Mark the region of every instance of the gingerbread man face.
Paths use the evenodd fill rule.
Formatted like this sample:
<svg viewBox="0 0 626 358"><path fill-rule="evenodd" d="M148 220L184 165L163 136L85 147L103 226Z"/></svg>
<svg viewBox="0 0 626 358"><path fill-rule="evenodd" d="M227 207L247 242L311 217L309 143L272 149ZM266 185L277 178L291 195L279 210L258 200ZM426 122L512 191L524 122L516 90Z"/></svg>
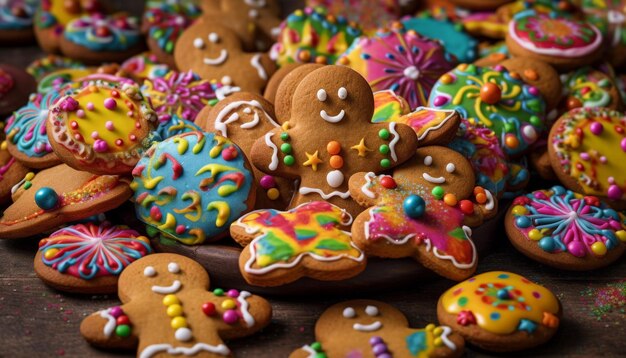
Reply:
<svg viewBox="0 0 626 358"><path fill-rule="evenodd" d="M470 196L474 187L475 177L474 172L468 160L459 153L449 148L437 146L429 146L418 149L412 162L417 164L422 163L419 169L422 175L414 178L416 182L422 185L426 188L432 190L436 187L442 188L445 193L453 194L458 198L466 198Z"/></svg>
<svg viewBox="0 0 626 358"><path fill-rule="evenodd" d="M177 66L182 71L193 71L205 79L219 81L226 85L234 85L245 91L260 93L275 70L275 65L266 54L258 53L243 53L241 42L235 32L222 25L211 21L207 18L200 18L182 34L176 45L174 55Z"/></svg>

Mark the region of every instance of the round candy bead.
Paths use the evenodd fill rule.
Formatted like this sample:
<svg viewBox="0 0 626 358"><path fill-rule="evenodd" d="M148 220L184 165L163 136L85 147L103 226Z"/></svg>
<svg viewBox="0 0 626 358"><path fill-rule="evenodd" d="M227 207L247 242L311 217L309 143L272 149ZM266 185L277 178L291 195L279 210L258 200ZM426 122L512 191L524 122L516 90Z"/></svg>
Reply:
<svg viewBox="0 0 626 358"><path fill-rule="evenodd" d="M277 200L280 195L280 194L279 190L275 188L272 188L267 191L267 195L270 200Z"/></svg>
<svg viewBox="0 0 626 358"><path fill-rule="evenodd" d="M444 194L445 193L443 188L439 186L435 186L432 190L431 192L434 197L439 200L442 198L443 198Z"/></svg>
<svg viewBox="0 0 626 358"><path fill-rule="evenodd" d="M224 322L228 324L233 324L237 322L239 318L239 317L236 311L234 310L228 310L224 312L222 317Z"/></svg>
<svg viewBox="0 0 626 358"><path fill-rule="evenodd" d="M216 288L215 290L214 288L213 294L217 296L223 296L224 294L224 290L220 288Z"/></svg>
<svg viewBox="0 0 626 358"><path fill-rule="evenodd" d="M390 132L386 129L381 129L378 134L381 139L385 140L389 139L390 135Z"/></svg>
<svg viewBox="0 0 626 358"><path fill-rule="evenodd" d="M117 316L116 323L118 325L129 325L130 323L129 317L126 315L122 315L118 317Z"/></svg>
<svg viewBox="0 0 626 358"><path fill-rule="evenodd" d="M183 309L181 305L177 304L173 304L173 305L168 306L166 312L168 316L172 317L181 316L183 313Z"/></svg>
<svg viewBox="0 0 626 358"><path fill-rule="evenodd" d="M622 242L626 242L626 231L624 230L620 230L616 232L615 233L616 237Z"/></svg>
<svg viewBox="0 0 626 358"><path fill-rule="evenodd" d="M406 215L412 218L417 218L421 217L424 213L426 208L424 199L417 195L410 195L404 200L403 205L404 210Z"/></svg>
<svg viewBox="0 0 626 358"><path fill-rule="evenodd" d="M380 179L380 181L381 185L386 188L389 189L394 189L398 186L397 185L394 179L390 176L385 176Z"/></svg>
<svg viewBox="0 0 626 358"><path fill-rule="evenodd" d="M528 211L524 206L520 205L517 205L512 208L512 213L515 215L519 216L526 215Z"/></svg>
<svg viewBox="0 0 626 358"><path fill-rule="evenodd" d="M293 166L291 165L295 164L295 158L291 155L286 155L283 160L284 164L288 166Z"/></svg>
<svg viewBox="0 0 626 358"><path fill-rule="evenodd" d="M276 186L276 182L274 177L270 175L265 175L260 179L259 183L262 188L266 190L268 190L275 187Z"/></svg>
<svg viewBox="0 0 626 358"><path fill-rule="evenodd" d="M231 289L227 291L227 296L233 298L237 298L239 295L239 291L235 289Z"/></svg>
<svg viewBox="0 0 626 358"><path fill-rule="evenodd" d="M110 309L109 314L114 317L117 318L124 314L123 310L118 306L117 306Z"/></svg>
<svg viewBox="0 0 626 358"><path fill-rule="evenodd" d="M601 242L598 241L591 245L591 249L595 255L600 256L604 256L607 252L607 248L605 244Z"/></svg>
<svg viewBox="0 0 626 358"><path fill-rule="evenodd" d="M455 195L451 193L449 193L445 195L443 199L445 204L446 203L449 206L456 206L457 202L457 199Z"/></svg>
<svg viewBox="0 0 626 358"><path fill-rule="evenodd" d="M459 203L459 207L462 212L466 215L470 215L473 214L474 210L474 204L469 200L461 200Z"/></svg>
<svg viewBox="0 0 626 358"><path fill-rule="evenodd" d="M131 332L131 329L129 325L123 324L124 325L119 325L115 328L115 332L117 336L122 337L126 337L130 336Z"/></svg>
<svg viewBox="0 0 626 358"><path fill-rule="evenodd" d="M340 153L341 149L341 145L339 142L335 141L330 141L327 145L327 150L330 155L336 155Z"/></svg>
<svg viewBox="0 0 626 358"><path fill-rule="evenodd" d="M210 316L214 315L216 312L216 308L214 303L210 302L207 302L201 305L202 310L205 315Z"/></svg>
<svg viewBox="0 0 626 358"><path fill-rule="evenodd" d="M166 306L168 306L181 303L180 302L179 300L175 295L171 294L167 294L163 299L162 303Z"/></svg>
<svg viewBox="0 0 626 358"><path fill-rule="evenodd" d="M506 289L501 289L497 291L497 297L502 300L506 300L510 299L510 294L508 290Z"/></svg>
<svg viewBox="0 0 626 358"><path fill-rule="evenodd" d="M491 105L495 104L499 102L501 98L502 92L499 86L491 82L487 82L481 87L480 94L480 99L484 102Z"/></svg>
<svg viewBox="0 0 626 358"><path fill-rule="evenodd" d="M380 162L381 167L385 168L389 168L391 165L391 161L388 159L382 159Z"/></svg>
<svg viewBox="0 0 626 358"><path fill-rule="evenodd" d="M343 167L344 163L344 161L342 157L338 155L332 155L329 161L331 167L335 169L339 169Z"/></svg>
<svg viewBox="0 0 626 358"><path fill-rule="evenodd" d="M538 229L533 229L528 232L528 236L531 240L536 241L540 240L544 237Z"/></svg>
<svg viewBox="0 0 626 358"><path fill-rule="evenodd" d="M235 301L231 299L226 299L228 300L224 300L221 304L221 307L224 309L231 309L236 308L236 305Z"/></svg>
<svg viewBox="0 0 626 358"><path fill-rule="evenodd" d="M173 318L172 319L170 323L171 323L171 327L174 329L182 328L187 326L187 323L186 318L185 318L181 316L178 316Z"/></svg>
<svg viewBox="0 0 626 358"><path fill-rule="evenodd" d="M52 188L48 187L42 187L36 192L35 197L35 202L37 206L44 210L50 210L56 207L58 203L59 198L57 193Z"/></svg>

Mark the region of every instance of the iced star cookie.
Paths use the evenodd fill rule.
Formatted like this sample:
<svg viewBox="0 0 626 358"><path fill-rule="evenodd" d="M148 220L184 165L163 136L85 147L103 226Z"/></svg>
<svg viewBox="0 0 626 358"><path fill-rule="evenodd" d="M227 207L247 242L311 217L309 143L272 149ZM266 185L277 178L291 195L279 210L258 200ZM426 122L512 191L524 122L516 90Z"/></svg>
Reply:
<svg viewBox="0 0 626 358"><path fill-rule="evenodd" d="M11 191L14 185L18 183L28 173L29 169L24 166L11 155L7 148L8 146L6 141L2 141L0 144L0 205L5 203L11 199Z"/></svg>
<svg viewBox="0 0 626 358"><path fill-rule="evenodd" d="M48 285L62 291L93 294L116 293L118 278L122 271L132 262L143 257L152 252L148 239L128 227L103 224L99 225L88 223L69 226L59 230L39 242L39 249L34 260L35 273Z"/></svg>
<svg viewBox="0 0 626 358"><path fill-rule="evenodd" d="M626 188L624 176L626 172L626 163L623 159L626 148L626 121L623 113L603 108L579 108L568 112L559 118L552 128L548 140L548 151L550 158L550 162L558 178L568 189L584 195L596 196L602 199L607 199L608 204L617 208L626 208Z"/></svg>
<svg viewBox="0 0 626 358"><path fill-rule="evenodd" d="M25 44L34 41L33 24L33 18L38 2L35 0L6 0L0 7L0 41L3 45L10 44Z"/></svg>
<svg viewBox="0 0 626 358"><path fill-rule="evenodd" d="M540 190L516 198L505 219L505 227L511 243L524 254L535 260L561 269L588 270L605 266L620 258L626 249L626 218L607 206L596 197L577 194L558 185L548 190Z"/></svg>
<svg viewBox="0 0 626 358"><path fill-rule="evenodd" d="M143 83L144 80L162 77L170 71L170 67L165 64L160 63L155 55L148 52L144 52L128 59L122 63L120 69L126 73L138 83Z"/></svg>
<svg viewBox="0 0 626 358"><path fill-rule="evenodd" d="M62 97L50 111L46 128L53 150L62 161L75 168L102 174L121 174L130 173L141 156L142 152L151 145L152 131L157 125L157 115L142 94L137 86L129 83L117 83L100 80L88 81L84 87L75 93Z"/></svg>
<svg viewBox="0 0 626 358"><path fill-rule="evenodd" d="M217 81L224 84L238 87L242 90L261 94L269 79L276 69L276 64L264 53L249 53L243 52L241 41L233 31L217 22L210 22L207 18L201 17L185 30L179 39L175 48L174 53L176 64L180 71L192 71L204 79Z"/></svg>
<svg viewBox="0 0 626 358"><path fill-rule="evenodd" d="M603 37L600 31L591 23L562 16L552 16L531 11L525 11L515 16L509 23L509 27L506 37L507 46L513 56L524 56L539 59L552 65L559 70L568 70L593 63L602 56L603 48Z"/></svg>
<svg viewBox="0 0 626 358"><path fill-rule="evenodd" d="M221 101L213 107L206 107L198 114L196 122L202 129L208 132L216 132L238 144L246 156L250 156L252 146L256 140L271 130L279 127L279 123L275 119L274 109L272 104L259 95L247 92L240 92L232 95ZM282 210L287 207L293 195L295 184L292 180L265 174L257 168L253 168L254 176L257 183L256 200L255 209L275 209Z"/></svg>
<svg viewBox="0 0 626 358"><path fill-rule="evenodd" d="M254 211L241 217L231 225L230 233L234 240L244 246L239 261L240 272L248 283L260 286L278 286L292 282L302 277L307 277L324 281L344 280L356 276L366 268L366 259L364 253L352 242L349 230L353 218L344 210L325 201L312 201L286 211L280 211L272 209Z"/></svg>
<svg viewBox="0 0 626 358"><path fill-rule="evenodd" d="M0 239L10 239L27 237L51 230L67 222L80 220L116 208L126 201L132 194L128 181L124 178L114 175L104 175L100 176L84 171L78 171L66 165L63 164L40 171L36 174L28 173L12 190L13 203L5 210L0 220Z"/></svg>
<svg viewBox="0 0 626 358"><path fill-rule="evenodd" d="M561 107L563 112L582 107L604 107L615 110L622 107L621 97L618 89L611 78L605 73L588 66L586 66L564 75L562 79L564 96Z"/></svg>
<svg viewBox="0 0 626 358"><path fill-rule="evenodd" d="M291 354L289 358L322 357L373 357L384 358L391 357L446 358L459 357L463 355L464 347L464 339L447 326L437 326L432 323L421 329L410 328L408 320L402 312L387 303L371 300L353 300L336 304L325 310L316 323L315 328L315 336L316 342L310 345L305 345Z"/></svg>
<svg viewBox="0 0 626 358"><path fill-rule="evenodd" d="M449 326L468 342L487 350L495 352L507 352L527 349L546 343L557 331L562 311L560 302L550 290L514 273L499 271L492 271L478 275L458 284L447 291L440 297L437 309L437 315L440 323Z"/></svg>
<svg viewBox="0 0 626 358"><path fill-rule="evenodd" d="M608 45L608 51L609 61L615 66L622 66L626 61L626 1L622 0L601 0L597 1L591 0L581 0L580 6L585 15L585 19L597 27L605 38Z"/></svg>
<svg viewBox="0 0 626 358"><path fill-rule="evenodd" d="M416 135L412 128L400 123L371 123L374 107L373 94L366 80L352 69L342 66L324 66L307 74L296 87L292 95L291 113L287 123L266 133L253 144L250 160L259 169L268 174L293 179L300 179L296 194L290 204L289 209L310 201L326 200L356 216L362 209L349 197L348 178L356 172L365 171L379 172L393 168L411 157L417 145Z"/></svg>
<svg viewBox="0 0 626 358"><path fill-rule="evenodd" d="M8 117L12 112L27 104L30 94L36 91L36 83L33 77L23 70L22 69L5 64L0 64L0 116L4 118Z"/></svg>
<svg viewBox="0 0 626 358"><path fill-rule="evenodd" d="M145 358L159 356L230 357L233 352L224 344L223 339L232 339L250 335L269 325L272 314L271 305L266 300L247 291L215 289L208 291L210 281L208 274L201 265L191 259L176 254L153 254L131 263L120 275L118 286L118 295L123 304L93 313L82 321L80 331L85 340L96 347L113 350L126 349L136 349L138 357Z"/></svg>
<svg viewBox="0 0 626 358"><path fill-rule="evenodd" d="M394 0L370 0L348 1L318 0L306 0L306 6L311 8L322 7L328 10L328 13L334 16L343 16L349 21L358 24L366 32L372 33L376 30L384 27L393 21L398 19L402 12L401 7L402 1Z"/></svg>
<svg viewBox="0 0 626 358"><path fill-rule="evenodd" d="M462 117L472 122L480 123L491 129L498 135L501 147L508 155L519 156L528 150L529 146L536 142L546 129L544 121L546 104L539 90L535 87L527 84L501 66L495 66L491 68L479 67L474 65L460 64L457 68L442 76L434 86L429 99L429 106L439 109L453 109L458 111Z"/></svg>
<svg viewBox="0 0 626 358"><path fill-rule="evenodd" d="M87 64L99 64L103 62L121 62L131 56L141 52L145 46L142 40L137 18L121 13L113 15L96 14L80 17L69 22L66 26L63 36L60 41L61 52L66 56L83 62Z"/></svg>
<svg viewBox="0 0 626 358"><path fill-rule="evenodd" d="M406 30L401 23L393 23L389 31L380 31L370 37L362 37L353 43L346 53L338 60L338 64L346 65L355 70L365 77L374 91L387 90L392 90L407 100L411 108L427 105L430 92L436 81L444 74L453 69L456 60L451 56L447 54L443 46L437 41L423 37L413 30Z"/></svg>
<svg viewBox="0 0 626 358"><path fill-rule="evenodd" d="M132 185L137 218L148 225L149 234L159 234L190 245L216 240L226 235L230 224L253 207L255 199L255 186L253 174L241 149L226 138L215 134L197 131L184 133L167 139L151 147L137 164L132 173L134 178Z"/></svg>
<svg viewBox="0 0 626 358"><path fill-rule="evenodd" d="M344 17L331 15L323 7L313 8L308 7L303 10L299 9L289 15L281 25L277 42L272 47L270 53L271 58L280 66L293 62L306 63L335 64L336 61L362 33L358 24L350 22Z"/></svg>

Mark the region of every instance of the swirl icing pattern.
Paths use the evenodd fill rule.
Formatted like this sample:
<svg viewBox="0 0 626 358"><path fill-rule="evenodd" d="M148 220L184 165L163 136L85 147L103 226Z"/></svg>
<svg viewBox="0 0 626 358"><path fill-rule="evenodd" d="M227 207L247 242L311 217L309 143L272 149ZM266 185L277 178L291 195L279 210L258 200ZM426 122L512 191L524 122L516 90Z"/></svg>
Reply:
<svg viewBox="0 0 626 358"><path fill-rule="evenodd" d="M74 20L67 24L64 34L65 38L74 43L93 51L124 51L137 45L141 39L137 18L128 16L121 14L109 16L105 16L100 14L95 14L88 16L84 16Z"/></svg>
<svg viewBox="0 0 626 358"><path fill-rule="evenodd" d="M608 75L589 67L582 67L564 77L563 85L567 97L566 106L568 110L580 107L609 107L614 109L620 106L620 99L615 86Z"/></svg>
<svg viewBox="0 0 626 358"><path fill-rule="evenodd" d="M152 252L147 238L142 236L134 230L121 226L100 226L93 224L77 224L54 232L50 237L40 241L39 246L43 263L63 273L87 280L102 276L115 276L120 274L124 268L134 261Z"/></svg>

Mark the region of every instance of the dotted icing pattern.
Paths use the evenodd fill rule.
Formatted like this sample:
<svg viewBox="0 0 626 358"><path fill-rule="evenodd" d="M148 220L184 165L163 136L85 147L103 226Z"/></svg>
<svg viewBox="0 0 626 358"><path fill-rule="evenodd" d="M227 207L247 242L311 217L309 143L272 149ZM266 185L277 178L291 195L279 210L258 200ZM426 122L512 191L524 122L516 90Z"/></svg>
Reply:
<svg viewBox="0 0 626 358"><path fill-rule="evenodd" d="M48 55L32 62L26 69L27 73L33 76L38 82L47 75L58 70L66 69L71 68L85 68L85 66L81 63L72 59L59 56L55 55Z"/></svg>
<svg viewBox="0 0 626 358"><path fill-rule="evenodd" d="M626 45L626 17L625 10L626 2L622 0L582 0L581 7L586 16L586 20L597 27L605 37L607 36L612 47Z"/></svg>
<svg viewBox="0 0 626 358"><path fill-rule="evenodd" d="M350 23L342 16L335 17L327 14L323 7L313 8L308 7L303 10L297 10L289 16L281 25L277 43L272 46L269 56L281 66L288 63L299 62L307 63L312 62L334 64L338 57L345 52L355 39L361 35L361 30L354 24Z"/></svg>
<svg viewBox="0 0 626 358"><path fill-rule="evenodd" d="M516 198L512 211L515 221L515 225L530 241L535 241L540 248L549 253L567 252L576 257L582 258L588 255L599 257L606 255L607 251L615 248L621 243L626 241L626 227L623 219L616 211L609 208L595 197L578 194L556 185L550 190L541 190Z"/></svg>
<svg viewBox="0 0 626 358"><path fill-rule="evenodd" d="M147 239L134 230L119 226L100 226L92 224L77 224L57 231L47 238L40 241L39 246L43 263L63 273L87 280L104 276L117 276L132 262L152 252Z"/></svg>
<svg viewBox="0 0 626 358"><path fill-rule="evenodd" d="M566 106L568 110L581 107L610 107L614 108L618 106L611 94L610 91L614 90L614 86L609 76L590 67L584 67L575 71L564 77L563 83L567 98Z"/></svg>
<svg viewBox="0 0 626 358"><path fill-rule="evenodd" d="M18 150L29 157L39 158L52 153L52 148L49 141L46 130L46 123L49 111L60 97L60 94L56 92L51 92L44 95L38 94L32 94L27 105L19 109L8 120L6 124L5 131L8 140L11 144L15 145Z"/></svg>
<svg viewBox="0 0 626 358"><path fill-rule="evenodd" d="M620 112L602 108L581 108L570 111L560 118L551 133L549 145L551 145L562 171L576 181L582 190L582 194L604 197L614 200L626 200L626 164L623 159L626 148L626 121Z"/></svg>
<svg viewBox="0 0 626 358"><path fill-rule="evenodd" d="M178 1L165 3L161 1L148 1L146 5L146 10L143 16L144 22L149 27L148 36L154 40L162 50L169 54L172 54L177 40L185 29L201 14L201 10L195 1Z"/></svg>
<svg viewBox="0 0 626 358"><path fill-rule="evenodd" d="M359 24L364 30L374 30L380 27L386 26L391 21L397 19L399 11L399 4L397 0L362 0L358 1L350 0L308 0L307 5L311 7L316 7L321 6L328 9L329 14L345 16L348 20Z"/></svg>
<svg viewBox="0 0 626 358"><path fill-rule="evenodd" d="M147 52L128 58L121 66L121 70L131 75L141 81L148 79L160 78L165 76L170 70L167 65L159 63L155 55Z"/></svg>
<svg viewBox="0 0 626 358"><path fill-rule="evenodd" d="M351 233L341 229L348 229L352 221L351 216L340 208L324 201L312 201L285 212L270 209L254 211L240 218L235 225L245 228L247 233L259 235L250 244L251 259L245 264L245 271L254 274L263 274L281 268L292 267L298 264L305 255L319 261L334 261L346 258L356 261L363 261L365 255L351 242Z"/></svg>
<svg viewBox="0 0 626 358"><path fill-rule="evenodd" d="M21 30L31 28L33 23L33 17L38 2L34 0L9 0L4 2L0 8L0 30Z"/></svg>
<svg viewBox="0 0 626 358"><path fill-rule="evenodd" d="M543 121L546 105L538 89L523 82L501 66L490 68L479 67L474 65L460 64L457 68L441 77L431 93L429 104L436 108L457 110L462 117L472 122L480 123L491 129L498 135L501 146L508 155L520 155L534 143L546 129Z"/></svg>
<svg viewBox="0 0 626 358"><path fill-rule="evenodd" d="M447 54L439 42L421 36L413 30L407 30L399 23L394 23L392 31L380 32L371 37L362 37L352 45L346 54L339 59L338 63L349 66L365 77L374 91L389 89L397 93L408 101L410 108L426 105L432 88L439 77L452 69L455 61Z"/></svg>
<svg viewBox="0 0 626 358"><path fill-rule="evenodd" d="M446 50L457 58L459 62L465 63L474 61L477 57L477 53L478 41L464 31L463 27L446 20L435 19L427 16L415 17L401 21L407 30L413 30L428 38L439 40Z"/></svg>
<svg viewBox="0 0 626 358"><path fill-rule="evenodd" d="M67 40L93 51L123 51L138 45L141 39L137 18L120 14L106 17L98 14L78 18L67 24L64 35Z"/></svg>
<svg viewBox="0 0 626 358"><path fill-rule="evenodd" d="M531 334L541 325L550 328L557 328L559 324L559 319L556 315L559 311L559 303L556 297L547 289L530 281L523 277L513 273L498 271L494 271L478 275L456 285L444 293L440 299L440 303L446 312L457 315L457 323L464 326L477 324L481 328L488 332L500 335L506 335L521 331Z"/></svg>
<svg viewBox="0 0 626 358"><path fill-rule="evenodd" d="M211 133L189 132L168 139L151 148L139 162L133 171L134 179L131 186L135 192L134 199L138 218L164 235L180 241L185 244L197 244L227 232L230 224L248 210L247 201L252 189L253 174L245 165L245 159L242 151L228 139Z"/></svg>
<svg viewBox="0 0 626 358"><path fill-rule="evenodd" d="M378 198L379 204L369 209L369 220L364 224L365 238L372 241L385 240L390 244L397 245L403 245L408 243L416 247L423 245L439 259L451 261L456 267L464 269L473 267L476 262L476 251L470 237L471 231L463 225L464 215L461 210L447 205L443 200L439 200L419 184L415 184L410 178L404 178L396 176L392 178L386 175L376 176L369 172L366 176L366 183L361 190L365 195ZM410 197L418 194L423 200L424 213L417 218L407 212L407 206L404 202ZM384 183L390 179L395 185Z"/></svg>

